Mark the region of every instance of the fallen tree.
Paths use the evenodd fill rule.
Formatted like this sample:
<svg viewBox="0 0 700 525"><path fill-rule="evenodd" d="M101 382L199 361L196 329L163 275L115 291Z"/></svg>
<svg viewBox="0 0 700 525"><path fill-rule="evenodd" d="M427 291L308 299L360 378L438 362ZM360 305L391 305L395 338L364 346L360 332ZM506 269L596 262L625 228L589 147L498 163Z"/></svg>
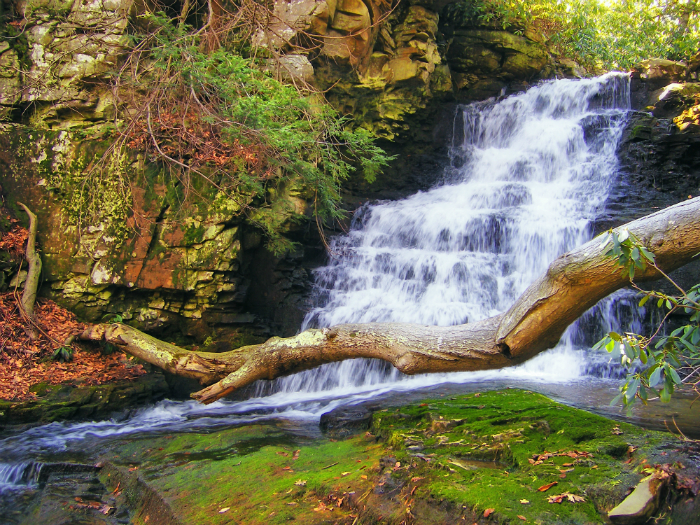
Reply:
<svg viewBox="0 0 700 525"><path fill-rule="evenodd" d="M397 323L344 324L322 329L311 329L289 338L272 338L262 344L243 347L223 353L213 353L189 351L161 341L124 324L95 325L83 334L84 339L105 340L146 361L175 374L197 379L207 387L191 395L202 403L209 403L259 379L271 379L331 362L355 358L377 358L387 361L405 374L453 371L468 371L499 368L516 365L557 344L564 330L583 313L604 297L629 284L628 274L619 267L616 260L605 255L607 248L597 238L582 246L557 258L543 275L530 285L510 309L504 313L475 323L445 327ZM700 252L700 198L694 198L621 226L616 231L629 230L656 256L656 266L666 273L689 262ZM635 273L635 281L653 280L662 276L656 268L649 265Z"/></svg>

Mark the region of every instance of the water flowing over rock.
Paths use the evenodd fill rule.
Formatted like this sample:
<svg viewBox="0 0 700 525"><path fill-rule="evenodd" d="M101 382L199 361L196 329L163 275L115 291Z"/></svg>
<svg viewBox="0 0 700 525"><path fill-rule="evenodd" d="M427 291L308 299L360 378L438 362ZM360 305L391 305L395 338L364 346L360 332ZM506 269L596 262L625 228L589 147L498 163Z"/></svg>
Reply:
<svg viewBox="0 0 700 525"><path fill-rule="evenodd" d="M315 306L308 315L302 328L331 326L342 323L401 322L446 326L478 321L505 311L554 258L591 238L595 218L602 211L617 170L616 151L630 105L628 76L614 73L596 79L551 81L496 103L467 105L457 112L451 166L442 185L400 201L367 206L357 211L350 234L333 239L330 264L315 271ZM322 372L310 372L278 381L279 388L290 391L386 381L398 378L396 371L387 374L384 363L357 362L325 366Z"/></svg>

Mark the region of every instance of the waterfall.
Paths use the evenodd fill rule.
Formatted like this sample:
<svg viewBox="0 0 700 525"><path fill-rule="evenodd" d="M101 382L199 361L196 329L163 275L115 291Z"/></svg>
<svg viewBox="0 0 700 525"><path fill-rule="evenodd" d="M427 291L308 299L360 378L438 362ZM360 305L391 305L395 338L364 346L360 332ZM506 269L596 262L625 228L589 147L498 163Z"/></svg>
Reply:
<svg viewBox="0 0 700 525"><path fill-rule="evenodd" d="M315 270L313 305L301 328L326 327L341 323L406 322L433 325L451 325L476 321L505 311L535 278L559 255L591 239L594 222L603 207L616 174L617 162L615 154L630 105L628 76L615 72L593 79L549 81L506 99L460 107L455 116L451 163L440 185L402 200L362 206L355 214L349 234L334 238L329 249L333 255L327 266ZM331 365L258 386L258 396L273 391L296 392L365 387L399 380L401 375L385 362L359 359ZM590 368L584 358L574 352L583 339L582 330L574 326L567 333L558 347L544 358L523 366L524 373L578 376ZM604 323L615 322L604 315ZM603 308L613 309L609 300Z"/></svg>
<svg viewBox="0 0 700 525"><path fill-rule="evenodd" d="M10 490L20 489L36 485L42 464L33 462L22 462L13 464L0 463L0 494Z"/></svg>

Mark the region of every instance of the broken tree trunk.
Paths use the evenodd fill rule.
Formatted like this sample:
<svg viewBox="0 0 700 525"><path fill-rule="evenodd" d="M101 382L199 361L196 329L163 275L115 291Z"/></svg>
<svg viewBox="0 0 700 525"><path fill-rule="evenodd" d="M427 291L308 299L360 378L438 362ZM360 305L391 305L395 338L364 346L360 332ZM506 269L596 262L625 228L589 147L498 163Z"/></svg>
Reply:
<svg viewBox="0 0 700 525"><path fill-rule="evenodd" d="M29 219L29 230L25 257L28 264L28 269L21 301L22 310L28 318L26 331L28 336L33 340L37 339L38 335L37 331L34 325L34 309L41 272L42 266L41 258L36 249L36 240L38 224L36 215L30 211L28 207L22 203L17 203L23 208Z"/></svg>
<svg viewBox="0 0 700 525"><path fill-rule="evenodd" d="M618 266L617 261L605 256L607 250L597 238L553 261L547 271L526 290L509 310L502 314L478 322L455 326L441 327L396 323L345 324L326 329L312 329L290 338L272 338L263 344L248 346L222 353L193 352L165 343L123 324L97 325L82 335L87 339L103 339L146 361L178 375L195 378L208 387L191 395L204 403L209 403L259 379L271 379L331 362L355 358L377 358L387 361L406 374L490 369L516 365L557 344L564 330L583 313L604 297L630 283L626 272ZM658 267L667 272L686 264L700 252L700 198L695 198L629 223L615 230L627 229L655 254ZM650 266L636 273L636 281L657 279L661 276L654 267Z"/></svg>

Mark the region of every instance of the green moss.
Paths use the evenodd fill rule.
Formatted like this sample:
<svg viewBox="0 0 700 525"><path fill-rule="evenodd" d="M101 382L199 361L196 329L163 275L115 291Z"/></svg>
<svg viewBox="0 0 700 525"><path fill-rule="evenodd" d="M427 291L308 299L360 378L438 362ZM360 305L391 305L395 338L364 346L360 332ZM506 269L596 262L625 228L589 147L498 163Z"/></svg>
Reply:
<svg viewBox="0 0 700 525"><path fill-rule="evenodd" d="M276 524L293 520L298 523L348 523L402 523L409 508L415 523L436 524L478 521L487 507L497 509L491 519L495 523L521 523L517 516L524 516L529 524L580 524L607 523L604 514L623 499L626 489L641 479L640 470L646 463L660 462L672 436L650 432L552 402L543 396L526 391L508 390L434 400L375 412L371 432L381 439L377 442L371 433L336 442L327 438L309 439L269 424L231 428L199 434L183 434L133 441L110 452L110 460L137 473L169 506L183 523L222 523ZM553 504L546 501L549 496L566 492L584 497L585 502ZM318 504L344 498L352 504L328 511ZM546 452L555 453L538 463L534 460ZM557 481L551 489L541 492L538 488ZM639 448L631 456L630 445ZM145 509L138 519L146 519Z"/></svg>
<svg viewBox="0 0 700 525"><path fill-rule="evenodd" d="M660 433L651 433L589 413L557 404L538 394L509 390L428 402L375 414L373 428L396 449L398 461L412 461L406 446L421 442L423 456L432 456L432 465L422 467L422 473L428 480L424 495L460 508L472 509L478 514L489 508L495 508L499 518L516 522L520 514L535 523L605 523L599 514L621 499L615 488L619 485L630 486L640 477L632 465L625 463L630 444L649 450L664 439ZM553 504L547 502L547 496L564 492L583 496L586 502ZM470 460L492 461L492 468L470 468ZM531 461L544 452L557 453L536 465ZM547 492L540 492L537 488L553 482L558 484Z"/></svg>
<svg viewBox="0 0 700 525"><path fill-rule="evenodd" d="M321 439L315 443L300 442L298 438L269 425L252 425L247 427L228 429L204 435L185 434L131 443L118 450L119 460L132 468L137 467L141 477L149 482L170 505L178 518L184 523L205 523L213 525L231 523L262 524L281 524L293 520L297 523L318 523L320 515L312 509L318 506L319 497L334 490L358 492L368 485L367 476L368 466L374 466L383 450L382 446L358 437L339 443ZM333 519L347 517L349 510L334 509ZM227 507L231 508L223 514L218 511Z"/></svg>
<svg viewBox="0 0 700 525"><path fill-rule="evenodd" d="M189 224L186 228L184 234L184 239L186 244L189 245L200 243L203 241L206 229L201 223L197 225L193 224Z"/></svg>
<svg viewBox="0 0 700 525"><path fill-rule="evenodd" d="M132 204L130 181L133 176L131 161L126 152L121 150L110 151L112 141L108 139L109 131L99 126L91 130L88 138L81 140L75 136L75 132L43 130L22 126L8 126L2 130L6 142L13 153L14 160L8 171L16 180L31 179L39 182L46 192L57 199L70 225L83 230L89 226L101 225L103 235L115 239L118 243L126 239L128 231L126 223ZM12 209L15 203L9 203Z"/></svg>

